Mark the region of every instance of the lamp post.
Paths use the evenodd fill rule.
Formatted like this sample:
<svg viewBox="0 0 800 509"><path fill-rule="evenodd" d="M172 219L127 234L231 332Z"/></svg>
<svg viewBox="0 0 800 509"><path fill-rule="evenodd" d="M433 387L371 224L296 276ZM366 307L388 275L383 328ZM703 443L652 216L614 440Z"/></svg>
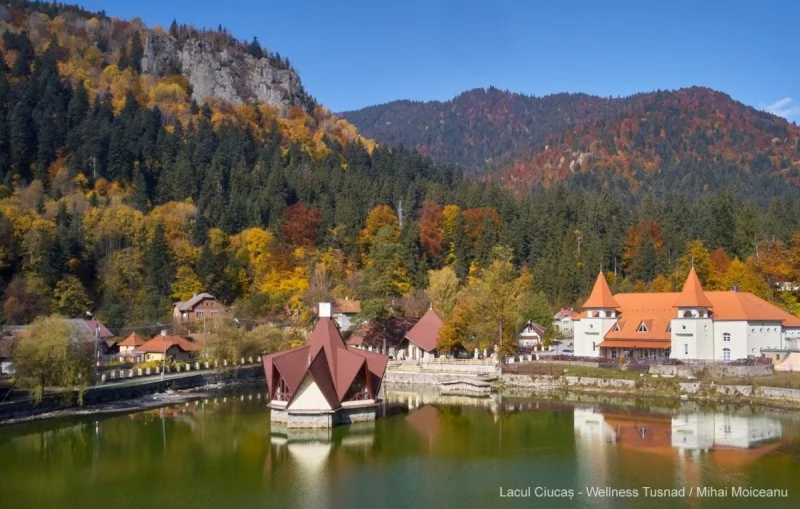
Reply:
<svg viewBox="0 0 800 509"><path fill-rule="evenodd" d="M161 329L161 333L163 344L163 352L162 363L161 378L162 382L164 380L164 376L166 363L166 354L167 348L166 337L167 333L166 329Z"/></svg>

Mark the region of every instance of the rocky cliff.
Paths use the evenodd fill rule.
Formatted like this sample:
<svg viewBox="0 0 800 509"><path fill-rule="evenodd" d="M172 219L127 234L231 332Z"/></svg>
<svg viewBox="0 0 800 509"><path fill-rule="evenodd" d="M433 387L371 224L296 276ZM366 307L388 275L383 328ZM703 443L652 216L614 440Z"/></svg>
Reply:
<svg viewBox="0 0 800 509"><path fill-rule="evenodd" d="M314 102L306 93L295 70L275 67L267 58L255 58L235 48L213 49L211 42L193 37L181 43L170 35L149 32L145 38L144 52L141 63L142 72L162 76L179 70L191 83L193 98L201 103L210 97L228 101L234 104L243 104L251 102L263 102L284 111L295 105L308 110Z"/></svg>

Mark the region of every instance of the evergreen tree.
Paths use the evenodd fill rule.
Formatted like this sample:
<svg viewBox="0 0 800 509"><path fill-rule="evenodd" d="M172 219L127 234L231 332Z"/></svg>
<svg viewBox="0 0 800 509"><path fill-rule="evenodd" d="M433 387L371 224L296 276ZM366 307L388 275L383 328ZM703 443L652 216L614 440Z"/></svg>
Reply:
<svg viewBox="0 0 800 509"><path fill-rule="evenodd" d="M172 252L166 240L164 227L163 223L157 222L153 234L148 244L144 259L145 277L146 288L148 292L160 297L165 297L170 295L171 287L175 274L175 270Z"/></svg>

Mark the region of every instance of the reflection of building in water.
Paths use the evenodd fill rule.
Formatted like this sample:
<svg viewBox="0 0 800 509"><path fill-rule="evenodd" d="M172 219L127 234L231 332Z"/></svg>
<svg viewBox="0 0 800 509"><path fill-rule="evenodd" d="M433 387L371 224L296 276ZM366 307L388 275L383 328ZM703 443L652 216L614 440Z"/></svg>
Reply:
<svg viewBox="0 0 800 509"><path fill-rule="evenodd" d="M330 481L328 477L329 465L355 453L369 454L374 445L374 422L351 424L344 433L333 434L330 429L273 429L271 435L271 454L266 457L265 472L272 469L272 458L289 457L291 461L286 464L288 471L277 473L283 485L288 475L299 489L293 491L299 495L297 507L327 507L330 503Z"/></svg>
<svg viewBox="0 0 800 509"><path fill-rule="evenodd" d="M432 450L435 441L440 431L440 420L437 408L428 404L410 412L406 419L406 421L413 430L419 434L426 444L428 451Z"/></svg>
<svg viewBox="0 0 800 509"><path fill-rule="evenodd" d="M606 423L603 413L592 408L575 408L573 412L573 420L577 453L580 458L578 465L578 485L585 486L595 485L600 486L608 484L609 460L608 456L611 449L608 445L616 442L616 435L614 429Z"/></svg>
<svg viewBox="0 0 800 509"><path fill-rule="evenodd" d="M480 407L488 409L493 415L497 416L501 411L508 410L515 411L517 408L510 408L514 405L505 406L500 395L493 394L488 397L477 398L475 397L452 395L443 395L436 392L429 392L409 390L385 389L385 401L390 404L406 406L411 411L425 405L462 406Z"/></svg>
<svg viewBox="0 0 800 509"><path fill-rule="evenodd" d="M682 451L699 451L706 452L722 448L745 449L753 449L778 440L782 437L782 428L779 421L764 416L741 416L718 413L714 414L710 413L702 414L698 413L677 416L672 419L672 446Z"/></svg>

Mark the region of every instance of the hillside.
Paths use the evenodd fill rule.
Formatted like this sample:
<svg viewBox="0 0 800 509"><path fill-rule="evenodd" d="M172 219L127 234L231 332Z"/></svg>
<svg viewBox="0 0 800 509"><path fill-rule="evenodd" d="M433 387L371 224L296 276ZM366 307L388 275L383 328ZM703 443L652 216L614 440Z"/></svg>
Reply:
<svg viewBox="0 0 800 509"><path fill-rule="evenodd" d="M756 184L759 195L772 196L788 183L795 188L800 182L800 129L780 118L744 105L719 92L704 88L696 87L672 92L657 92L616 99L606 99L580 94L560 94L538 98L492 89L467 91L450 101L419 103L399 101L341 114L366 135L384 143L414 147L438 161L460 164L473 171L486 171L499 176L506 185L516 188L571 179L591 183L596 187L620 177L633 191L662 189L677 185L691 194L726 188L741 191Z"/></svg>
<svg viewBox="0 0 800 509"><path fill-rule="evenodd" d="M373 142L309 97L289 61L253 42L240 41L224 30L202 30L176 23L165 29L54 4L14 1L0 6L0 322L19 325L51 312L77 317L90 310L110 328L150 326L169 318L172 303L206 291L236 308L236 316L249 320L309 317L310 305L335 296L363 300L367 310L423 310L430 307L423 292L431 279L444 281L452 291L475 284L497 256L514 269L539 304L577 305L592 285L599 267L619 269L612 282L616 289L665 288L682 282L691 260L710 260L701 276L710 289L736 284L797 309L797 296L775 291L774 283L800 280L799 268L782 260L800 258L800 202L776 186L771 201L754 192L742 197L711 191L698 198L683 184L632 199L626 173L593 183L588 169L626 153L635 155L614 163L626 172L664 150L683 150L700 158L733 159L748 167L789 165L769 183L791 181L797 130L765 114L728 106L729 99L702 98L702 104L668 93L657 103L629 97L627 110L613 118L618 101L563 94L556 103L541 99L541 116L527 122L528 138L509 133L469 139L486 154L509 161L507 180L533 182L528 164L547 169L536 178L554 185L538 187L533 194L511 193L494 181L465 178L460 167L436 163L418 152ZM480 99L469 117L487 130L524 124L527 98L492 90L469 93ZM649 117L677 132L692 126L693 136L705 141L706 150L650 142ZM678 118L689 118L695 110L719 120L669 124L658 111L671 111L668 97L676 97ZM556 177L572 164L571 178L584 185L561 185ZM750 143L752 155L725 149ZM659 166L654 174L672 174Z"/></svg>

